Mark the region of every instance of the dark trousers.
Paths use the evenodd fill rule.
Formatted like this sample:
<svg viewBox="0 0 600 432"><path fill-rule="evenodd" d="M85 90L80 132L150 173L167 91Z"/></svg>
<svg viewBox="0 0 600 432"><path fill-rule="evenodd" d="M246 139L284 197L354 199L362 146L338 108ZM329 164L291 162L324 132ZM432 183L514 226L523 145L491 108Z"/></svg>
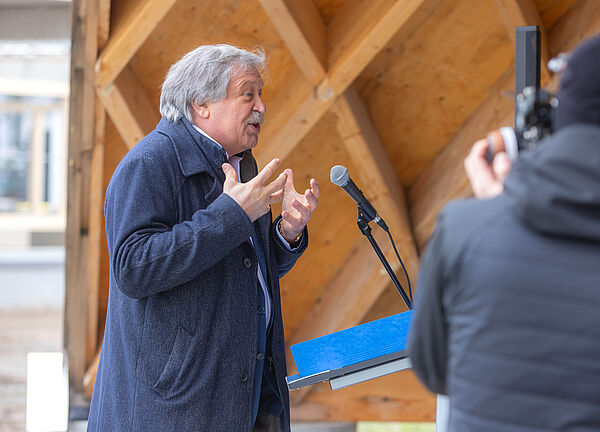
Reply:
<svg viewBox="0 0 600 432"><path fill-rule="evenodd" d="M269 415L262 415L258 414L253 430L253 432L280 432L280 417Z"/></svg>

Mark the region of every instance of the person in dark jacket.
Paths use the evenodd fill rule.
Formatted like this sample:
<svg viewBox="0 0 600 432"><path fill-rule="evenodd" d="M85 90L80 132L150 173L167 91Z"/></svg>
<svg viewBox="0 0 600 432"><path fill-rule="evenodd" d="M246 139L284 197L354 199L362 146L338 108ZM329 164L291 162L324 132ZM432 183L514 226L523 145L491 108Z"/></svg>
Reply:
<svg viewBox="0 0 600 432"><path fill-rule="evenodd" d="M532 152L519 155L504 183L485 162L485 143L477 143L465 164L476 194L487 199L470 199L452 202L442 210L422 261L414 319L409 337L409 352L415 373L429 390L449 397L448 430L453 431L600 431L600 35L577 47L571 56L561 81L556 111L555 132Z"/></svg>
<svg viewBox="0 0 600 432"><path fill-rule="evenodd" d="M286 168L273 182L268 181L280 162L276 158L259 172L251 152L257 143L266 108L261 99L265 58L263 51L250 52L228 45L198 46L171 67L162 86L160 106L162 118L154 131L141 140L120 162L107 189L105 205L106 230L110 260L110 289L105 333L89 415L88 432L290 431L290 425L279 280L291 268L307 246L308 236L306 225L318 203L319 185L313 178L303 195L295 192L292 171ZM269 205L282 200L282 214L273 222Z"/></svg>

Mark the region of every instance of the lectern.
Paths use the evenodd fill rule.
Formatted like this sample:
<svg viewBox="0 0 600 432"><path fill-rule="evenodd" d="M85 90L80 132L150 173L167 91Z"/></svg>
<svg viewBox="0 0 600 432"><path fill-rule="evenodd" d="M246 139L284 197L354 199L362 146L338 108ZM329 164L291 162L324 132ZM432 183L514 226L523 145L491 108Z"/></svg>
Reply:
<svg viewBox="0 0 600 432"><path fill-rule="evenodd" d="M320 382L329 381L332 391L361 382L410 368L410 361L406 355L408 333L413 311L407 311L290 346L299 374L286 377L289 389L293 390Z"/></svg>

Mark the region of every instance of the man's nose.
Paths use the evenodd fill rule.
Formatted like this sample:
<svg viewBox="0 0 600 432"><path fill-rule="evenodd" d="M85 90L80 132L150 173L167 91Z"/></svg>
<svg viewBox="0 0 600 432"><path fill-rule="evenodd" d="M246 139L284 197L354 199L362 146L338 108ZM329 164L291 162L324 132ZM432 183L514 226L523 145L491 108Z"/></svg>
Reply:
<svg viewBox="0 0 600 432"><path fill-rule="evenodd" d="M263 115L266 111L266 107L263 101L262 100L261 96L257 96L256 99L254 106L254 110L259 112Z"/></svg>

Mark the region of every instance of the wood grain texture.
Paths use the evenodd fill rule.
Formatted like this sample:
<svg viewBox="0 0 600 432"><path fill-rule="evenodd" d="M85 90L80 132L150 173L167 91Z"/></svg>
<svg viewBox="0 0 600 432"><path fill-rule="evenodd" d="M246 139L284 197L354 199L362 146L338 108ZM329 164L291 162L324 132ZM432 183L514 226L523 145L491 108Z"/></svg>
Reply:
<svg viewBox="0 0 600 432"><path fill-rule="evenodd" d="M135 3L129 13L121 22L117 22L112 30L112 36L102 51L97 62L95 79L97 87L103 87L111 84L127 64L131 58L177 0L130 0L130 4Z"/></svg>
<svg viewBox="0 0 600 432"><path fill-rule="evenodd" d="M533 0L494 0L499 13L506 28L508 34L514 44L516 44L516 27L535 25L539 27L541 43L540 45L541 69L541 85L543 86L550 81L550 74L547 68L547 64L550 59L549 54L547 36L546 30L541 18L538 10Z"/></svg>
<svg viewBox="0 0 600 432"><path fill-rule="evenodd" d="M90 363L98 348L98 319L100 280L100 263L102 251L102 238L105 234L104 225L104 172L103 168L105 147L104 140L106 113L100 101L96 98L95 117L95 133L90 165L89 218L89 240L88 267L88 311L86 345L86 369Z"/></svg>
<svg viewBox="0 0 600 432"><path fill-rule="evenodd" d="M109 39L110 31L111 4L111 0L98 0L98 6L99 10L98 15L98 39L97 44L99 52L105 47Z"/></svg>
<svg viewBox="0 0 600 432"><path fill-rule="evenodd" d="M570 9L574 7L580 0L534 0L537 9L541 17L547 31L550 31L559 20L568 13Z"/></svg>
<svg viewBox="0 0 600 432"><path fill-rule="evenodd" d="M409 191L409 199L414 229L419 246L423 247L433 230L438 211L451 199L468 196L472 193L463 168L463 161L475 141L484 137L487 132L504 125L513 124L514 108L512 100L502 95L501 89L507 90L514 87L514 72L512 67L505 70L504 75L492 88L490 95L478 108L461 129L422 173ZM570 11L548 36L550 55L554 55L572 48L587 37L600 32L600 13L594 1L589 0L580 3Z"/></svg>
<svg viewBox="0 0 600 432"><path fill-rule="evenodd" d="M268 15L295 61L310 84L317 85L323 78L326 72L327 40L326 29L318 10L312 0L297 1L291 0L260 0L261 5Z"/></svg>
<svg viewBox="0 0 600 432"><path fill-rule="evenodd" d="M412 372L407 370L368 381L343 389L332 392L327 383L319 384L302 405L295 407L292 411L292 420L349 421L382 421L435 422L435 396L422 387Z"/></svg>
<svg viewBox="0 0 600 432"><path fill-rule="evenodd" d="M581 0L568 11L557 23L549 35L550 56L554 56L562 52L567 52L573 49L577 44L594 35L600 33L600 6L597 1L591 0Z"/></svg>
<svg viewBox="0 0 600 432"><path fill-rule="evenodd" d="M117 78L115 82L97 90L98 97L102 102L107 112L111 118L123 140L130 149L153 129L161 118L158 110L147 97L132 70L126 67Z"/></svg>
<svg viewBox="0 0 600 432"><path fill-rule="evenodd" d="M412 0L405 2L385 0L375 1L353 1L345 5L328 27L328 60L329 64L327 74L315 90L305 95L306 90L301 89L303 101L297 106L286 106L280 117L288 119L273 133L269 132L263 137L263 144L258 160L262 165L276 154L283 158L292 151L297 144L320 119L339 95L344 91L390 39L397 32L408 22L414 12L423 4L425 0Z"/></svg>
<svg viewBox="0 0 600 432"><path fill-rule="evenodd" d="M503 24L492 2L476 0L436 2L419 11L407 29L408 34L400 31L359 76L354 84L361 96L393 164L401 185L409 188L424 169L458 131L469 117L486 98L494 84L513 63L514 49Z"/></svg>

